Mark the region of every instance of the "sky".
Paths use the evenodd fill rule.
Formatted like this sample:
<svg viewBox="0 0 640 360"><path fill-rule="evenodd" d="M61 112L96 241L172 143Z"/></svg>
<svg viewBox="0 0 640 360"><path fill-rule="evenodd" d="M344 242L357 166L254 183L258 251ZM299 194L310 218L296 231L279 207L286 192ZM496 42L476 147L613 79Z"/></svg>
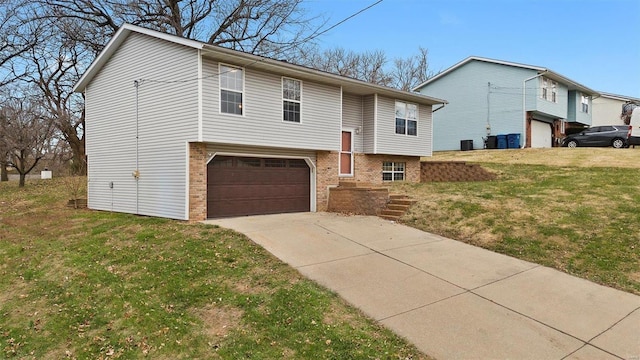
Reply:
<svg viewBox="0 0 640 360"><path fill-rule="evenodd" d="M340 25L316 39L321 49L340 47L358 52L383 50L389 59L408 57L418 53L419 46L428 49L430 69L437 72L444 70L470 56L475 56L544 67L596 91L640 98L640 0L384 0L378 4ZM377 1L373 0L307 0L305 6L310 12L319 14L328 20L329 27Z"/></svg>

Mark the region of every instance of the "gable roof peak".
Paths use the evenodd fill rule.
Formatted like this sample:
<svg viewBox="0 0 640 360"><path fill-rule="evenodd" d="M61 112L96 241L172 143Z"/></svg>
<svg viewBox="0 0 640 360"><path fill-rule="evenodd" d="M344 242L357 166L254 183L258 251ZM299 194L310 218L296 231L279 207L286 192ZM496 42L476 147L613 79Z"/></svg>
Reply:
<svg viewBox="0 0 640 360"><path fill-rule="evenodd" d="M519 63L476 56L470 56L445 70L444 71L429 79L412 89L414 91L418 91L426 85L439 79L444 77L455 70L471 62L476 61L490 63L498 65L514 67L536 71L539 74L543 74L551 79L564 83L568 86L570 90L578 90L592 96L599 96L598 92L568 78L550 69L549 68Z"/></svg>

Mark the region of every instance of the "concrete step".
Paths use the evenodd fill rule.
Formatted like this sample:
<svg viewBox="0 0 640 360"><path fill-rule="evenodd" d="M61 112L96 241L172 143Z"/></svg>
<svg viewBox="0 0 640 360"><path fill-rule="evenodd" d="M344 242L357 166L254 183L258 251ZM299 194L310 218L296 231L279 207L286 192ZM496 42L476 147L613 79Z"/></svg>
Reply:
<svg viewBox="0 0 640 360"><path fill-rule="evenodd" d="M415 203L416 202L415 200L407 199L394 199L390 201L389 204L400 205L407 205L409 206Z"/></svg>
<svg viewBox="0 0 640 360"><path fill-rule="evenodd" d="M389 196L390 200L399 199L408 199L410 198L406 195L402 194L390 194Z"/></svg>
<svg viewBox="0 0 640 360"><path fill-rule="evenodd" d="M394 210L407 211L410 207L410 205L404 204L400 204L390 203L387 205L387 209Z"/></svg>
<svg viewBox="0 0 640 360"><path fill-rule="evenodd" d="M397 210L385 209L380 212L381 215L388 215L400 217L403 215L404 215L405 211L401 210Z"/></svg>
<svg viewBox="0 0 640 360"><path fill-rule="evenodd" d="M370 183L363 182L349 181L339 181L339 187L358 188L381 188L381 186L379 185L374 185Z"/></svg>

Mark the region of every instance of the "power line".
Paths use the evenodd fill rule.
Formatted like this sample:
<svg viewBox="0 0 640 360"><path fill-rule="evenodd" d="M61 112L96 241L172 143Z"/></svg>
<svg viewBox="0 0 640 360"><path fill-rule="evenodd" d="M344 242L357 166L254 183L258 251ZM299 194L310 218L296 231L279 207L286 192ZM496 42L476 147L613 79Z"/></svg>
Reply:
<svg viewBox="0 0 640 360"><path fill-rule="evenodd" d="M314 34L294 44L290 44L289 48L303 44L316 38L341 25L347 21L357 16L375 6L385 0L377 0L377 1L366 7L356 12L324 30ZM201 77L185 80L164 80L142 79L134 80L135 86L137 87L145 82L164 83L183 83L216 77L229 72L229 71L223 72ZM242 66L244 67L248 67L262 61L269 59L269 58L260 55L260 59L248 63ZM287 49L286 45L283 49Z"/></svg>
<svg viewBox="0 0 640 360"><path fill-rule="evenodd" d="M311 36L301 42L303 43L307 41L312 40L323 34L324 34L340 25L366 11L375 6L381 3L384 0L379 0L374 3L366 7L351 15L335 24L328 28L312 36Z"/></svg>

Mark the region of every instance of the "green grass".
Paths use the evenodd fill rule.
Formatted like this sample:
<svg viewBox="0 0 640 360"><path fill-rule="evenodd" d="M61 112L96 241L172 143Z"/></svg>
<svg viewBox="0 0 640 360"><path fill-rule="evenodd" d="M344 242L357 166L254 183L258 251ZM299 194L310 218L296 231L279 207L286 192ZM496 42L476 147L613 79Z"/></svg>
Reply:
<svg viewBox="0 0 640 360"><path fill-rule="evenodd" d="M395 185L395 190L409 194L419 201L404 218L404 222L412 226L526 260L553 267L577 276L640 295L640 169L631 167L579 167L485 162L482 166L499 175L497 180L488 182L430 183Z"/></svg>
<svg viewBox="0 0 640 360"><path fill-rule="evenodd" d="M35 359L117 359L153 358L159 359L426 359L415 348L347 305L334 294L306 279L240 234L213 226L122 214L65 208L66 196L62 181L30 181L24 189L5 183L0 184L0 342L0 358Z"/></svg>

